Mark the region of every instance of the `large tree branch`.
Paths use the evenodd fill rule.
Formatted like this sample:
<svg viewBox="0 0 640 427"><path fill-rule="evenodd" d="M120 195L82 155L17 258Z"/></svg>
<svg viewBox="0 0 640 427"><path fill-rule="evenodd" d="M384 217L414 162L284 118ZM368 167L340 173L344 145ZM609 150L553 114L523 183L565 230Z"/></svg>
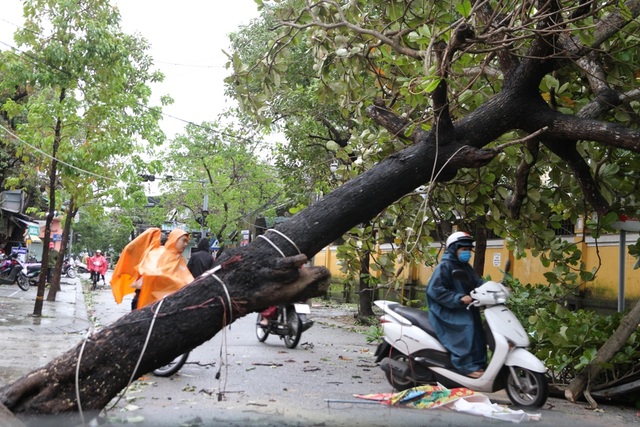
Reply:
<svg viewBox="0 0 640 427"><path fill-rule="evenodd" d="M572 402L576 402L586 389L588 394L590 380L597 377L600 372L604 369L606 363L609 362L614 355L637 329L640 322L640 301L638 301L627 315L623 319L615 332L597 352L593 361L584 369L578 373L565 391L565 398Z"/></svg>
<svg viewBox="0 0 640 427"><path fill-rule="evenodd" d="M507 199L506 204L512 218L518 218L519 216L522 205L527 196L528 191L529 173L537 161L539 150L539 142L536 140L526 142L526 147L532 157L532 161L528 162L526 156L523 155L519 165L516 170L515 179L515 183L512 195Z"/></svg>
<svg viewBox="0 0 640 427"><path fill-rule="evenodd" d="M640 153L640 131L633 129L627 128L616 123L587 119L575 116L554 112L549 109L536 111L540 116L531 118L530 122L531 126L529 130L533 130L545 125L550 126L547 135L550 138L560 140L575 140L594 141L606 145Z"/></svg>

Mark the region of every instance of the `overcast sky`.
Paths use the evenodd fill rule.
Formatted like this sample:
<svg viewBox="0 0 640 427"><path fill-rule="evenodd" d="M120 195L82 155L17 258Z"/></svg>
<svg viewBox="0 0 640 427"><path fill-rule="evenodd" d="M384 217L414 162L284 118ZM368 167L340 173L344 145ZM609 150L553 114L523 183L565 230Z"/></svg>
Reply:
<svg viewBox="0 0 640 427"><path fill-rule="evenodd" d="M166 115L160 124L168 137L182 131L187 121L196 123L215 120L217 116L229 103L224 98L223 80L230 72L223 67L227 59L221 50L228 50L229 43L228 35L258 16L257 8L253 0L235 0L229 3L207 0L111 0L121 10L123 30L128 33L139 33L151 43L149 54L154 58L155 66L165 74L166 78L162 84L152 86L155 102L163 95L168 94L175 100L174 104L163 109ZM22 22L22 0L0 0L0 49L5 50L7 44L14 46L12 34Z"/></svg>

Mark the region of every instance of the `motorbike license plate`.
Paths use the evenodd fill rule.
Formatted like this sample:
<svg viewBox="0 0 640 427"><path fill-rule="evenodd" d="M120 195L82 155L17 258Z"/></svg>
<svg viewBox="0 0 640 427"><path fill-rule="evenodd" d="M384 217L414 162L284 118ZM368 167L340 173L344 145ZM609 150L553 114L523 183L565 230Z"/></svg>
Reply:
<svg viewBox="0 0 640 427"><path fill-rule="evenodd" d="M310 314L310 309L309 305L305 304L294 304L294 306L296 313L301 314Z"/></svg>

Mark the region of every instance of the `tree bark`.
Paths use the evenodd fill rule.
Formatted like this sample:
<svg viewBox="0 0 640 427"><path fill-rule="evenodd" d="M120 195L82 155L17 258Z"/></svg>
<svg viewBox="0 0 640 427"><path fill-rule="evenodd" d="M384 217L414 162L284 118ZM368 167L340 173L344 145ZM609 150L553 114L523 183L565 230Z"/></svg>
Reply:
<svg viewBox="0 0 640 427"><path fill-rule="evenodd" d="M358 282L358 319L363 322L369 322L371 316L375 316L372 308L374 287L373 289L369 284L371 253L371 251L367 250L361 254L361 265L360 274Z"/></svg>
<svg viewBox="0 0 640 427"><path fill-rule="evenodd" d="M72 197L67 208L67 211L64 225L62 233L62 239L60 249L60 256L59 256L54 269L51 285L46 298L47 301L55 301L57 293L60 289L61 273L69 240L72 219L77 212L77 208L75 206L75 199Z"/></svg>
<svg viewBox="0 0 640 427"><path fill-rule="evenodd" d="M226 252L228 256L216 273L205 275L162 301L127 314L108 327L93 333L87 339L49 363L0 390L0 402L15 414L24 417L37 414L68 414L70 423L77 422L79 408L85 413L100 410L127 385L133 373L150 329L149 341L133 379L169 362L177 356L207 341L228 324L245 315L285 301L297 301L325 294L330 282L330 273L325 268L300 268L308 259L302 254L284 258L273 256L273 248L265 243L251 249ZM75 372L79 364L78 380L80 401L76 401Z"/></svg>

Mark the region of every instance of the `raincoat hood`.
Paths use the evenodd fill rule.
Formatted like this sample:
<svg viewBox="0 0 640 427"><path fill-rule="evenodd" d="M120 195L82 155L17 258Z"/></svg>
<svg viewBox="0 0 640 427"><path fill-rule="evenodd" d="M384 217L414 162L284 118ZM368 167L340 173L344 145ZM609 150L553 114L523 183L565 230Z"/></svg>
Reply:
<svg viewBox="0 0 640 427"><path fill-rule="evenodd" d="M197 251L209 251L209 239L207 238L202 238L198 243L197 247Z"/></svg>
<svg viewBox="0 0 640 427"><path fill-rule="evenodd" d="M189 235L186 231L179 229L175 229L170 232L167 240L164 245L167 251L178 252L176 245L177 241L183 236L189 237Z"/></svg>

